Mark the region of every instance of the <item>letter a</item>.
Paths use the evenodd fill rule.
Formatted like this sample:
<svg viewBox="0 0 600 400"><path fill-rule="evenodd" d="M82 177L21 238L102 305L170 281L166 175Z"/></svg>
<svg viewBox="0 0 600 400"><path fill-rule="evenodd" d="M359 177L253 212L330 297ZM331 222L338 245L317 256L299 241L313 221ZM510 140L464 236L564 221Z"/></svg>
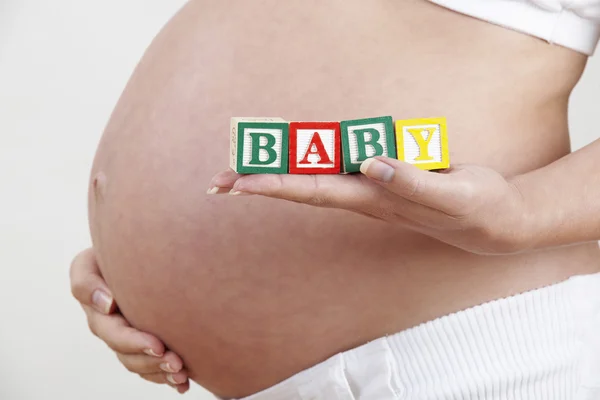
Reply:
<svg viewBox="0 0 600 400"><path fill-rule="evenodd" d="M317 131L315 132L312 137L305 155L299 164L311 164L308 159L309 155L315 154L319 156L318 164L333 164L325 148L321 138ZM312 149L314 145L314 150Z"/></svg>

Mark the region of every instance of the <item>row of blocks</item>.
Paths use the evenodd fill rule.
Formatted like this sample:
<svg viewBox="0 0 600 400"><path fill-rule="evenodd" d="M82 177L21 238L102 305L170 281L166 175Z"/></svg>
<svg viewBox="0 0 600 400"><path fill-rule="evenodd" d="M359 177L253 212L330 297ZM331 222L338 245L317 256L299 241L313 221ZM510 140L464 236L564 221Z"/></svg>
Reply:
<svg viewBox="0 0 600 400"><path fill-rule="evenodd" d="M444 169L449 167L449 157L446 121L444 117L401 120L394 122L391 116L335 122L288 122L281 118L231 118L231 128L230 167L239 174L333 174L359 172L362 161L375 156L385 156L399 159L426 170Z"/></svg>

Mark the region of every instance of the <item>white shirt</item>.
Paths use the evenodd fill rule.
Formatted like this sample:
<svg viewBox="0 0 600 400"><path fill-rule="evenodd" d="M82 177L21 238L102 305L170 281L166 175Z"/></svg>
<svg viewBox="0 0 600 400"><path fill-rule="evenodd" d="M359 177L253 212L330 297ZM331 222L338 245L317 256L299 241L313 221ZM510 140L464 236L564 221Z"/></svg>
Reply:
<svg viewBox="0 0 600 400"><path fill-rule="evenodd" d="M592 55L600 38L600 0L429 0L435 3L458 12L544 39L550 43L564 46L588 55Z"/></svg>

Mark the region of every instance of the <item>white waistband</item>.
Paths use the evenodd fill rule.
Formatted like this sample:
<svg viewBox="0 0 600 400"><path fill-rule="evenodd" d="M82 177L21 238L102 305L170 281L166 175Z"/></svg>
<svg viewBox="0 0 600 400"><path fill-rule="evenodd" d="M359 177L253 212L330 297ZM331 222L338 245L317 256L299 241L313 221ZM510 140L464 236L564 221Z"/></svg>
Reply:
<svg viewBox="0 0 600 400"><path fill-rule="evenodd" d="M564 46L588 55L593 54L600 37L600 22L589 18L583 18L570 9L565 8L554 10L544 9L527 0L428 0L442 6L464 14L518 31L544 39L550 43ZM598 8L590 1L589 6Z"/></svg>
<svg viewBox="0 0 600 400"><path fill-rule="evenodd" d="M353 400L514 399L564 400L569 399L600 399L600 330L594 329L594 325L600 328L600 274L574 277L561 283L478 306L428 322L395 335L379 339L350 351L339 354L271 388L247 398L245 400Z"/></svg>

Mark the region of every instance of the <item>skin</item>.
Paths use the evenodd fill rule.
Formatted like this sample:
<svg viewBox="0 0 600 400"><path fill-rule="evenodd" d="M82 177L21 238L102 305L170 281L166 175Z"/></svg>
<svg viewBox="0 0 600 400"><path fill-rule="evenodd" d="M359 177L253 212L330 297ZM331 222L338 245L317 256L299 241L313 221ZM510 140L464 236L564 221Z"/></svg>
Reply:
<svg viewBox="0 0 600 400"><path fill-rule="evenodd" d="M543 194L550 182L559 178L577 193L577 167L595 167L581 158L537 173L570 152L567 123L568 96L584 69L586 58L572 51L451 12L421 0L328 1L271 0L207 2L191 1L165 28L149 48L119 102L99 146L90 181L90 225L95 249L89 258L74 265L75 285L100 338L113 338L126 327L133 334L148 333L117 352L133 357L145 349L164 345L182 358L181 384L189 377L221 397L241 397L260 391L335 354L374 339L483 302L555 283L574 275L598 272L599 249L584 215L578 218L586 233L576 236L577 222L560 239L544 237L549 227L565 226L548 217L572 199L564 193L550 201ZM329 208L308 207L297 202L315 203L305 177L287 177L289 185L273 186L272 177L239 177L223 171L228 161L228 124L230 116L281 116L290 120L340 120L389 114L398 119L433 116L447 116L453 169L446 174L422 173L438 183L421 187L437 188L442 179L462 179L477 169L479 186L470 180L471 199L493 199L498 208L469 209L469 225L448 227L405 206L430 201L427 194L440 193L437 209L451 214L463 212L453 190L433 190L413 199L404 179L416 171L395 164L394 186L368 175L336 177L329 190L352 184L363 186L354 198L334 201L321 194ZM205 191L217 187L295 201L287 202L261 196L208 196ZM541 202L539 223L521 224L522 212ZM467 232L456 241L438 233L444 229L459 231ZM420 225L387 220L391 211ZM154 363L149 371L157 382L166 379ZM136 365L148 365L150 356L143 356ZM95 297L102 312L91 311ZM112 314L115 299L122 314Z"/></svg>
<svg viewBox="0 0 600 400"><path fill-rule="evenodd" d="M150 382L172 386L180 393L186 393L189 389L189 382L181 358L171 351L167 350L162 342L154 336L131 327L128 321L120 314L111 291L107 286L100 274L94 250L90 248L83 251L74 258L70 270L71 287L73 296L80 302L87 318L91 332L105 342L116 354L119 360L128 371L138 374L142 378Z"/></svg>
<svg viewBox="0 0 600 400"><path fill-rule="evenodd" d="M477 254L511 254L551 247L596 241L600 238L600 179L595 172L600 168L600 140L543 168L507 179L490 168L465 164L452 167L438 173L427 172L392 158L376 157L361 163L361 175L351 177L324 175L311 177L292 175L240 175L230 170L216 174L208 194L222 194L225 188L230 188L229 195L260 195L320 207L343 209L405 227L461 249ZM578 189L582 194L573 198Z"/></svg>

